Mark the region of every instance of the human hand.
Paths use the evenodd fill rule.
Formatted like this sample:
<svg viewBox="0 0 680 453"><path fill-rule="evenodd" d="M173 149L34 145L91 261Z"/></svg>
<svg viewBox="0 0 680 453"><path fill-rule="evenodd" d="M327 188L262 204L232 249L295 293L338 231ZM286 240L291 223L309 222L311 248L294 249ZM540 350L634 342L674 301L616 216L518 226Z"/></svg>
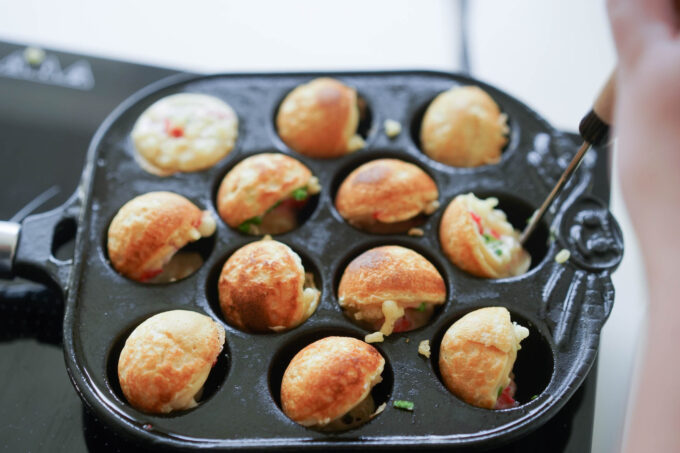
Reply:
<svg viewBox="0 0 680 453"><path fill-rule="evenodd" d="M608 0L609 13L619 58L615 115L614 119L621 184L625 200L637 233L645 263L649 293L649 304L645 338L638 366L637 398L633 400L629 417L629 428L625 449L627 453L653 451L665 452L680 451L680 411L680 390L677 385L680 363L676 359L680 305L677 300L680 286L676 271L680 246L677 236L680 229L680 99L680 39L677 0Z"/></svg>
<svg viewBox="0 0 680 453"><path fill-rule="evenodd" d="M609 13L619 58L615 117L614 121L622 188L628 208L643 246L643 253L648 254L661 242L676 236L680 223L680 214L675 214L680 203L680 100L680 39L678 13L680 0L608 0ZM648 257L648 264L653 265L657 261Z"/></svg>

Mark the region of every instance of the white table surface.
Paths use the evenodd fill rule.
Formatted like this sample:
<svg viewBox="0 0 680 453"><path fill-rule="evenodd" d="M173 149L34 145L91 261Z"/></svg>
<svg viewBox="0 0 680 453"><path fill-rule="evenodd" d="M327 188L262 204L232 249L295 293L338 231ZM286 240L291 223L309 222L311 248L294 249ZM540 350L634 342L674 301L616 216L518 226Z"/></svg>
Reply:
<svg viewBox="0 0 680 453"><path fill-rule="evenodd" d="M63 50L200 72L267 71L415 68L459 70L458 2L442 0L396 0L290 1L262 0L235 2L212 0L177 1L173 0L121 0L114 2L66 0L55 2L32 0L0 0L0 39L46 46ZM603 0L563 0L546 2L541 0L488 0L469 3L471 74L506 91L532 107L558 128L573 131L616 61ZM619 452L636 347L645 310L646 294L638 247L615 178L612 196L612 210L622 226L627 249L623 262L613 278L617 293L614 310L602 333L593 443L593 452Z"/></svg>

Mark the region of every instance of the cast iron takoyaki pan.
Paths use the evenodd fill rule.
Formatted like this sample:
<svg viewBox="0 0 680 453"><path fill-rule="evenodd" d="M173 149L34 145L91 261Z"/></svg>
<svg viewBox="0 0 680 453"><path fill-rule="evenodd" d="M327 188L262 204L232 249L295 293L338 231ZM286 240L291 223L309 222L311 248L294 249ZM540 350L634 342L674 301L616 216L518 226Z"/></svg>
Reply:
<svg viewBox="0 0 680 453"><path fill-rule="evenodd" d="M488 446L496 445L535 429L557 412L580 385L595 360L600 331L611 310L615 293L609 276L622 259L622 235L606 204L591 195L599 151L590 153L528 245L533 265L525 275L499 280L476 279L450 264L439 247L438 230L443 209L455 195L472 191L479 196L495 196L515 227L520 230L553 185L579 144L574 137L555 130L529 108L495 88L466 77L434 72L386 72L372 73L222 75L203 77L176 77L148 87L120 105L102 125L91 143L80 187L64 208L29 218L23 223L13 272L35 278L47 275L64 289L67 302L63 333L68 373L85 403L101 418L126 435L157 445L221 450L278 447L314 449L345 448ZM323 189L301 227L275 238L295 249L323 292L318 309L304 324L288 332L259 335L240 332L224 322L217 298L217 279L223 263L238 248L254 239L218 221L217 234L194 245L206 261L196 273L180 281L159 285L139 284L120 275L109 264L105 244L108 225L119 208L131 198L153 190L175 191L216 214L215 191L226 172L245 157L262 152L281 152L302 161L319 179ZM321 337L338 334L362 337L367 333L344 316L337 302L337 288L342 271L352 258L373 246L396 243L413 249L428 258L446 279L447 301L425 328L390 336L377 346L387 361L382 383L373 390L377 403L387 402L387 409L360 428L332 434L306 429L287 418L280 409L279 386L287 363L301 347ZM143 414L126 403L117 381L117 360L126 336L143 320L156 313L177 308L198 311L221 321L227 330L226 346L209 378L198 408L163 416ZM231 104L239 118L239 136L233 152L211 169L161 178L144 172L135 161L130 133L138 116L157 99L179 92L207 93ZM438 374L438 347L444 332L457 318L476 308L492 305L508 307L514 320L530 328L530 337L524 341L514 369L519 407L495 411L472 407L448 392ZM358 165L378 157L395 157L418 165L437 182L442 207L423 224L424 236L368 234L345 223L333 206L334 195L343 178ZM478 84L491 95L509 117L509 140L499 164L470 168L453 168L431 160L418 148L419 125L426 106L439 93L456 85ZM296 86L320 75L334 77L353 87L366 102L369 114L361 127L367 147L342 158L326 160L308 158L287 148L277 135L274 118L282 98ZM70 261L58 261L52 253L64 234L77 228L75 255ZM395 139L386 137L382 124L388 118L400 121L404 130ZM430 340L433 353L429 360L417 353L419 341ZM416 405L412 413L392 407L394 400L410 400ZM572 255L565 264L556 263L555 255L565 247Z"/></svg>

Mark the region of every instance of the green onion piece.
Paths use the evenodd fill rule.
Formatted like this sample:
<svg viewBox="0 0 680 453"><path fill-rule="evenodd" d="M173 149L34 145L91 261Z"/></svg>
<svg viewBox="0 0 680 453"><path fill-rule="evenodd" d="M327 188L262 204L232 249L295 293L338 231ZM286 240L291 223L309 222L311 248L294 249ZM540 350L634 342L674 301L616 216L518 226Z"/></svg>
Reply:
<svg viewBox="0 0 680 453"><path fill-rule="evenodd" d="M534 400L538 398L538 395L533 395L530 399L530 400Z"/></svg>
<svg viewBox="0 0 680 453"><path fill-rule="evenodd" d="M496 249L495 252L496 255L501 256L502 254L503 253L501 249Z"/></svg>
<svg viewBox="0 0 680 453"><path fill-rule="evenodd" d="M303 201L307 199L308 195L306 187L302 187L302 188L295 189L291 194L293 198L297 201Z"/></svg>
<svg viewBox="0 0 680 453"><path fill-rule="evenodd" d="M262 222L262 216L256 216L245 221L237 227L240 231L245 233L249 233L251 228L251 225L260 225Z"/></svg>
<svg viewBox="0 0 680 453"><path fill-rule="evenodd" d="M394 407L400 409L409 411L413 411L414 407L414 403L410 401L402 400L395 400L393 404Z"/></svg>
<svg viewBox="0 0 680 453"><path fill-rule="evenodd" d="M426 304L427 303L423 302L417 307L417 311L422 312L424 312L426 309Z"/></svg>
<svg viewBox="0 0 680 453"><path fill-rule="evenodd" d="M486 244L493 243L500 243L501 241L500 239L493 236L487 233L484 233L483 236L484 239Z"/></svg>
<svg viewBox="0 0 680 453"><path fill-rule="evenodd" d="M503 387L500 387L498 391L497 397L500 397L503 391Z"/></svg>

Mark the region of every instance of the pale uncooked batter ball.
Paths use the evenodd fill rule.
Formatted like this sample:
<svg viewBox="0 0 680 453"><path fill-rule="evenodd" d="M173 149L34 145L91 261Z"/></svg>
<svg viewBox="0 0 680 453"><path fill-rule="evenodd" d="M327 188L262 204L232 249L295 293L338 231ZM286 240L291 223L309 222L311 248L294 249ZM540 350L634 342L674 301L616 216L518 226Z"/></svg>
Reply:
<svg viewBox="0 0 680 453"><path fill-rule="evenodd" d="M138 119L132 131L132 137L136 150L136 157L140 164L146 171L161 176L165 176L178 172L190 172L202 170L211 167L227 155L233 149L238 133L238 117L230 106L216 97L200 94L181 93L165 97L151 105Z"/></svg>

